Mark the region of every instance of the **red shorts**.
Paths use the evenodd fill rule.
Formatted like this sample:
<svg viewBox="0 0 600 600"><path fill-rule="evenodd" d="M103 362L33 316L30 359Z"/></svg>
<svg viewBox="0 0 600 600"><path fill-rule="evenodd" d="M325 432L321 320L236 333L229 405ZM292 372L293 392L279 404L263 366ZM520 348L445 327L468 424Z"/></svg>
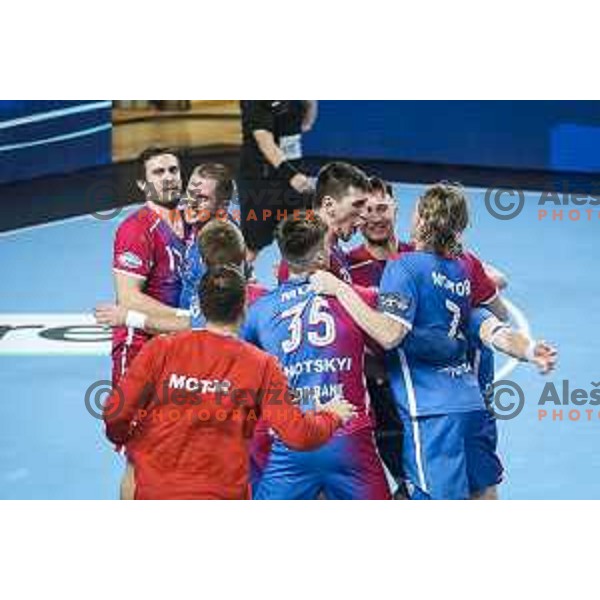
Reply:
<svg viewBox="0 0 600 600"><path fill-rule="evenodd" d="M143 346L151 337L144 332L125 327L115 328L113 334L112 357L112 386L116 387L124 374L135 357L141 350Z"/></svg>

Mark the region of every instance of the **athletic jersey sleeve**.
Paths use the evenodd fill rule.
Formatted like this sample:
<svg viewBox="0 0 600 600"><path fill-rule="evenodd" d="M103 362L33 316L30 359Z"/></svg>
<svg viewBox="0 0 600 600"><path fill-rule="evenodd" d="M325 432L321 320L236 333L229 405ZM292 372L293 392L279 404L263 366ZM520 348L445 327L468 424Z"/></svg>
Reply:
<svg viewBox="0 0 600 600"><path fill-rule="evenodd" d="M309 411L303 413L293 402L293 398L290 392L287 378L274 357L269 357L265 375L260 388L263 392L261 407L261 416L269 426L273 428L285 445L295 450L307 450L314 449L324 444L330 439L337 428L341 426L341 420L336 416L327 412L313 413Z"/></svg>
<svg viewBox="0 0 600 600"><path fill-rule="evenodd" d="M490 302L496 298L498 290L496 285L486 272L481 260L472 252L468 252L463 255L471 283L471 298L472 306L476 307Z"/></svg>
<svg viewBox="0 0 600 600"><path fill-rule="evenodd" d="M248 101L246 105L246 116L250 131L265 130L274 133L275 129L275 121L273 112L270 109L270 103L267 101Z"/></svg>
<svg viewBox="0 0 600 600"><path fill-rule="evenodd" d="M165 351L166 337L157 337L145 344L140 352L134 359L126 373L112 392L103 410L107 438L118 446L125 444L132 433L138 411L146 406L154 396L156 388L156 382L165 358Z"/></svg>
<svg viewBox="0 0 600 600"><path fill-rule="evenodd" d="M399 321L410 329L413 325L415 317L418 300L418 292L413 278L409 271L405 267L403 259L391 261L385 267L380 286L378 304L380 311Z"/></svg>
<svg viewBox="0 0 600 600"><path fill-rule="evenodd" d="M150 241L144 228L138 219L130 219L121 224L117 231L114 244L113 263L113 270L122 273L135 277L145 279L150 273L152 266L152 249Z"/></svg>
<svg viewBox="0 0 600 600"><path fill-rule="evenodd" d="M259 339L258 312L255 304L248 309L248 310L240 331L240 338L255 346L260 347Z"/></svg>

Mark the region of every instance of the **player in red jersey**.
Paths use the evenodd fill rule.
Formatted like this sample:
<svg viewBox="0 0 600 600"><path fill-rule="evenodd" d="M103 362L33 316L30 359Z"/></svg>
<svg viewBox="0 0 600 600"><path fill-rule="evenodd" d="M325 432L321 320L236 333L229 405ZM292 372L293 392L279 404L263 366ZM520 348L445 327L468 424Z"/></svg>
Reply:
<svg viewBox="0 0 600 600"><path fill-rule="evenodd" d="M199 248L199 255L203 255L205 266L212 268L225 265L233 265L243 271L246 252L246 247L239 228L230 221L212 220L202 227L196 242ZM203 316L185 311L178 315L156 316L128 309L120 305L101 304L96 307L95 314L98 323L115 327L125 326L127 322L134 322L138 330L142 330L150 334L170 333L200 328L205 324ZM121 499L133 499L133 468L128 463L121 487ZM249 281L246 286L246 300L248 307L268 290L257 282ZM256 429L261 432L251 444L259 450L268 428L261 419Z"/></svg>
<svg viewBox="0 0 600 600"><path fill-rule="evenodd" d="M243 273L246 253L246 246L240 230L236 225L229 221L212 220L203 227L198 235L197 243L205 265L208 269L226 265L236 266ZM137 320L139 327L152 334L183 331L191 328L198 329L204 325L204 319L184 311L178 315L155 316L141 311L132 311L120 305L109 305L96 306L95 315L98 323L116 327ZM251 304L267 292L267 288L255 281L248 281L246 287L246 296L247 306Z"/></svg>
<svg viewBox="0 0 600 600"><path fill-rule="evenodd" d="M171 151L158 148L149 148L140 155L139 162L138 185L145 195L146 203L122 222L117 231L114 243L113 266L117 303L125 308L140 311L156 317L176 315L181 289L181 268L187 242L193 234L193 228L186 224L178 207L182 186L179 158ZM149 338L147 333L133 327L118 327L113 330L113 385L117 384L133 358Z"/></svg>
<svg viewBox="0 0 600 600"><path fill-rule="evenodd" d="M395 231L397 206L391 185L377 177L371 177L369 181L371 188L364 212L364 219L361 227L364 243L347 253L352 283L366 287L377 286L380 280L387 260L399 257L401 253L412 250L412 245L398 240Z"/></svg>
<svg viewBox="0 0 600 600"><path fill-rule="evenodd" d="M303 414L292 401L286 377L276 359L237 338L237 332L244 316L245 296L245 280L237 269L226 267L208 273L201 282L201 307L208 320L205 330L184 332L170 336L158 336L144 346L121 381L120 390L114 390L106 405L104 414L107 436L115 444L125 446L135 474L135 499L244 499L249 497L249 478L248 441L258 417L267 420L286 444L297 450L317 448L329 440L337 428L354 416L354 408L344 400L335 400L311 414Z"/></svg>
<svg viewBox="0 0 600 600"><path fill-rule="evenodd" d="M404 252L413 250L411 245L398 241L395 231L395 222L397 207L391 186L377 177L370 177L369 182L371 187L364 213L364 219L361 227L364 243L347 253L352 284L377 288L387 261L398 257ZM406 498L406 494L402 461L402 454L398 449L403 448L403 424L397 412L391 392L381 349L374 347L368 347L365 357L365 371L367 387L371 398L376 425L375 438L381 458L397 487L394 492L394 498Z"/></svg>
<svg viewBox="0 0 600 600"><path fill-rule="evenodd" d="M370 188L369 181L363 171L352 165L342 162L333 162L326 165L320 170L317 181L313 210L328 227L326 243L330 249L330 271L345 281L350 282L349 264L346 255L339 246L338 241L348 241L357 230L361 223ZM281 284L289 278L289 268L284 260L279 264L278 279Z"/></svg>

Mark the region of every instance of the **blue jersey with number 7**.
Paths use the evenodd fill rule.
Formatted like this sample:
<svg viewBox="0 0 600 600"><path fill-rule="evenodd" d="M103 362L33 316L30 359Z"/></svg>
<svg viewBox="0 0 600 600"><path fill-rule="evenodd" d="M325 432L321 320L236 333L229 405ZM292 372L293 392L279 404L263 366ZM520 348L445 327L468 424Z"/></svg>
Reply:
<svg viewBox="0 0 600 600"><path fill-rule="evenodd" d="M447 258L428 252L413 252L403 255L400 259L388 262L384 271L380 285L379 308L391 317L403 323L410 329L417 329L428 334L431 339L440 338L459 339L466 328L471 310L471 284L468 264L461 258ZM388 353L387 362L392 389L398 405L411 416L438 415L484 409L484 404L473 369L467 360L466 352L460 352L448 358L445 362L434 364L424 359L422 349L417 355L408 344L402 345Z"/></svg>

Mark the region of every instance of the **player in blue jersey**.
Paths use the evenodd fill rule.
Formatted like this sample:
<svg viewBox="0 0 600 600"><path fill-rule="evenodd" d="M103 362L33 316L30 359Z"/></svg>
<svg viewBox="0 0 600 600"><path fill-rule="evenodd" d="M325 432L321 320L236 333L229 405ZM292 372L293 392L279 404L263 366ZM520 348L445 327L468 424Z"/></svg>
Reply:
<svg viewBox="0 0 600 600"><path fill-rule="evenodd" d="M229 213L229 208L234 190L234 184L230 171L226 166L216 163L207 163L197 166L190 177L183 202L185 220L189 223L197 223L200 229L210 221L216 219L234 222ZM183 263L182 274L182 289L179 301L180 308L199 313L199 304L197 293L199 282L206 271L198 244L195 239L187 246Z"/></svg>
<svg viewBox="0 0 600 600"><path fill-rule="evenodd" d="M427 361L402 343L412 330L418 330L433 338L459 340L468 325L471 311L471 283L467 267L461 257L461 236L468 223L467 202L462 190L455 186L439 184L429 188L417 203L413 222L415 251L387 264L381 282L378 312L372 309L348 286L323 271L313 277L313 282L321 292L334 295L373 339L389 350L388 370L395 399L405 425L404 466L412 499L495 498L495 485L501 480L502 468L495 452L495 441L490 436L490 423L479 386L462 344L457 344L458 351L437 362Z"/></svg>
<svg viewBox="0 0 600 600"><path fill-rule="evenodd" d="M411 243L399 242L396 236L396 223L397 205L390 185L377 177L370 177L371 190L364 215L361 231L365 242L348 253L352 282L359 285L378 288L386 262L399 258L402 254L414 250ZM402 454L398 450L402 445L403 426L396 409L387 377L382 353L367 354L366 369L367 383L376 418L376 439L379 451L389 472L400 486L394 495L400 496L404 487L404 477L402 469ZM473 252L464 252L462 257L468 270L471 284L471 299L474 306L485 305L502 317L507 314L498 293L497 281L489 276L488 270ZM407 342L414 350L416 342L420 341L425 359L435 360L440 340L431 340L429 331L411 333ZM477 368L481 364L480 379L491 376L493 382L493 351L474 343L472 352ZM441 339L441 346L452 345L449 340Z"/></svg>
<svg viewBox="0 0 600 600"><path fill-rule="evenodd" d="M263 474L253 496L258 499L315 499L321 492L327 499L387 499L391 496L374 442L372 417L363 373L366 337L337 300L323 298L314 292L309 282L309 276L315 269L329 266L329 249L326 240L327 227L318 216L302 214L290 217L279 224L277 232L277 241L283 257L289 265L290 279L259 300L249 309L242 333L246 340L278 357L303 410L311 410L317 402L325 403L338 396L347 399L356 408L356 416L329 442L321 449L305 454L289 450L275 437ZM374 306L376 302L376 293L364 289L362 296Z"/></svg>

